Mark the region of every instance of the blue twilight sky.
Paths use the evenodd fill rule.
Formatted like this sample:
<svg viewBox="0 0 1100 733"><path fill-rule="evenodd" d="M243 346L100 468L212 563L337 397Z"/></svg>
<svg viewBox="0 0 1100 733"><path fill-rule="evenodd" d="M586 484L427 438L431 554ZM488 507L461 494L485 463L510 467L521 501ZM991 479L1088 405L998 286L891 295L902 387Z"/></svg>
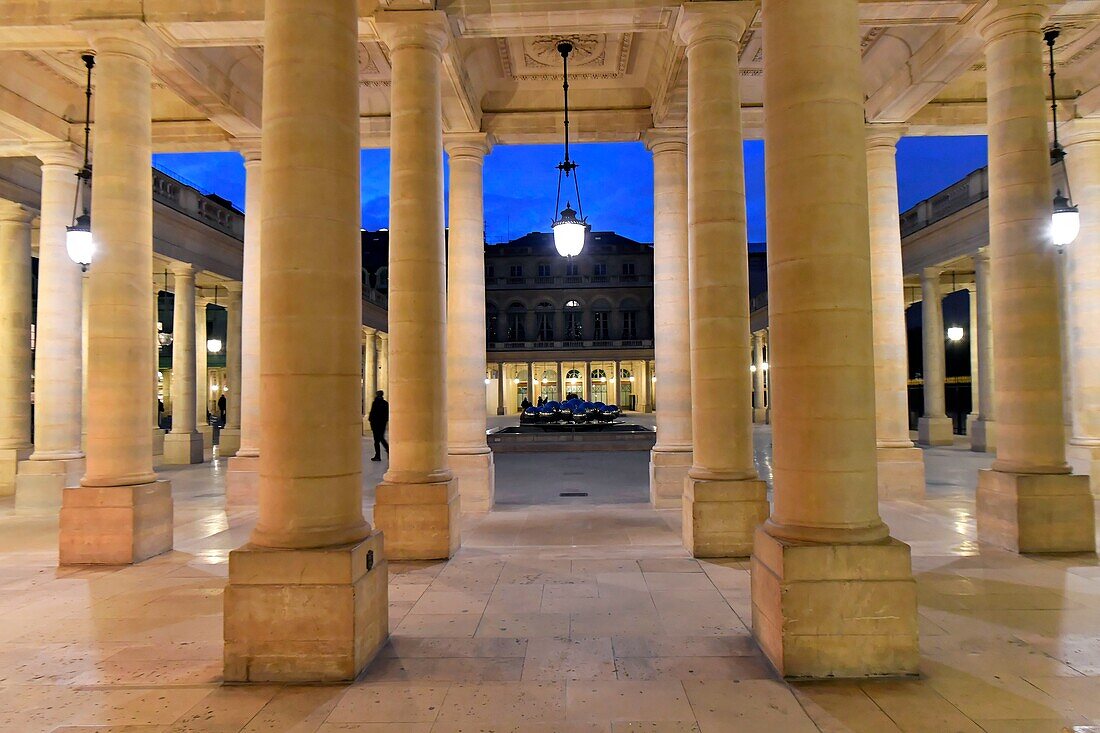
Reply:
<svg viewBox="0 0 1100 733"><path fill-rule="evenodd" d="M640 143L576 144L574 157L580 164L579 173L585 213L595 230L609 230L642 242L652 242L652 158ZM485 161L485 212L488 241L505 241L533 231L548 231L554 211L554 198L561 147L555 146L498 146ZM902 211L939 191L986 164L986 138L976 137L918 137L902 139L898 147L899 196ZM189 153L154 155L155 166L206 192L218 194L243 209L245 178L242 159L237 153ZM373 230L388 226L389 150L363 150L362 155L362 227ZM745 151L749 241L766 241L763 142L747 141Z"/></svg>

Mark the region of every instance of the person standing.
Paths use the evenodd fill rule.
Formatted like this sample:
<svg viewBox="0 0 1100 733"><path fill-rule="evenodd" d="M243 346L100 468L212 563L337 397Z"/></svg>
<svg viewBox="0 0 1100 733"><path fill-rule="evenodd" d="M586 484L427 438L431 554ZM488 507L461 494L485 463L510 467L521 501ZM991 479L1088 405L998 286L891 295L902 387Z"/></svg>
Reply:
<svg viewBox="0 0 1100 733"><path fill-rule="evenodd" d="M389 452L388 444L385 435L389 414L388 402L384 399L384 391L378 390L373 401L368 415L368 419L374 442L374 455L371 461L381 461L381 447L384 447L387 453Z"/></svg>

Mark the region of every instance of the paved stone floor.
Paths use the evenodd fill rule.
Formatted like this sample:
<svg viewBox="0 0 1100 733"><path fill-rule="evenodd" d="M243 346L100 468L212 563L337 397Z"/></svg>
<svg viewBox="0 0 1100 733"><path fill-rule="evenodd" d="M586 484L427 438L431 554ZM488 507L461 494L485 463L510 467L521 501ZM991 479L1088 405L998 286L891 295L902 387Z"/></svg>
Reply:
<svg viewBox="0 0 1100 733"><path fill-rule="evenodd" d="M223 510L221 464L168 471L176 499L176 551L134 567L121 569L57 569L55 518L16 515L8 498L0 506L0 731L152 733L161 731L337 733L630 733L971 732L1100 731L1100 678L1100 568L1095 557L1020 557L975 543L972 499L976 469L990 460L959 448L928 451L929 499L923 503L890 502L882 509L895 535L912 544L920 594L922 674L920 679L787 685L775 678L747 631L749 577L744 561L696 562L679 545L679 513L652 511L643 504L541 506L532 487L500 487L528 499L481 518L464 519L464 548L450 563L394 563L391 567L391 642L358 683L346 686L220 686L222 592L228 551L246 541L252 512ZM504 482L523 481L522 454L497 458ZM641 453L599 457L591 472L647 461ZM769 435L761 429L756 456L768 477ZM385 464L368 464L367 484L377 480Z"/></svg>

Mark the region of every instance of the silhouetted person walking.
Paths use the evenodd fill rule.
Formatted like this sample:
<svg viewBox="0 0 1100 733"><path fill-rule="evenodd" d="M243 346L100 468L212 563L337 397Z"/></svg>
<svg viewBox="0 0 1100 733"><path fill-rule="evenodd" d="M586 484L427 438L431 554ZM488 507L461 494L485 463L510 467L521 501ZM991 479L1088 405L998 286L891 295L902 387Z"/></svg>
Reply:
<svg viewBox="0 0 1100 733"><path fill-rule="evenodd" d="M227 400L226 396L223 392L217 401L217 405L219 412L219 426L224 427L226 423L227 413Z"/></svg>
<svg viewBox="0 0 1100 733"><path fill-rule="evenodd" d="M388 444L385 435L389 414L388 402L384 399L384 391L378 390L372 404L368 416L368 421L373 435L375 454L371 461L381 461L381 447L384 447L387 453L389 452Z"/></svg>

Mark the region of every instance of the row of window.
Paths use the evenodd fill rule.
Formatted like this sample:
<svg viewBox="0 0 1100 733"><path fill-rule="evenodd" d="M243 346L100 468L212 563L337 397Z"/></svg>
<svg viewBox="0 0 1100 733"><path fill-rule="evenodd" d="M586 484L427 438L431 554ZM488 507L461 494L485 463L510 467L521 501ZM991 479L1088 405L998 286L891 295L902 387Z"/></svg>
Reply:
<svg viewBox="0 0 1100 733"><path fill-rule="evenodd" d="M527 341L526 312L510 312L506 314L507 324L506 341L513 342ZM565 311L563 341L583 341L584 333L581 311ZM537 341L555 341L554 312L536 311L535 335ZM610 311L593 311L592 340L610 340ZM634 311L621 311L622 323L621 339L629 340L638 338L638 313ZM490 343L495 341L498 334L499 316L495 313L488 313L486 325Z"/></svg>
<svg viewBox="0 0 1100 733"><path fill-rule="evenodd" d="M537 277L549 277L553 276L551 263L538 263L537 268ZM523 264L511 264L509 268L508 278L524 278ZM592 277L606 277L608 273L606 263L594 263ZM632 262L624 262L621 266L621 274L625 276L632 276L636 274L636 265ZM579 276L578 263L568 261L565 265L565 276ZM485 267L485 275L489 278L495 277L495 266L488 263Z"/></svg>

